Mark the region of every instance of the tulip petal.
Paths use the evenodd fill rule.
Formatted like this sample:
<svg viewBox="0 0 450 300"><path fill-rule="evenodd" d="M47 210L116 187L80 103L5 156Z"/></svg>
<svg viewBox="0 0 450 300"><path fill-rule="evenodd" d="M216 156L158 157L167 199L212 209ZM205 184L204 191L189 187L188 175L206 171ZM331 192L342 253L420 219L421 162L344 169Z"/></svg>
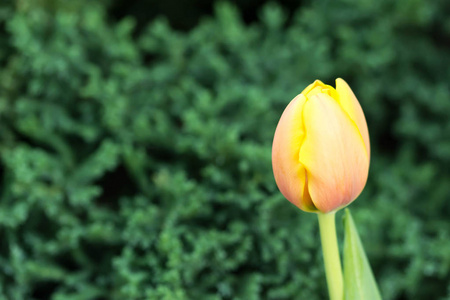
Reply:
<svg viewBox="0 0 450 300"><path fill-rule="evenodd" d="M284 111L277 126L274 137L272 152L272 163L275 180L282 194L292 203L301 209L307 211L316 211L309 195L304 196L305 191L306 173L305 169L298 159L300 149L304 139L305 134L302 116L302 110L306 100L305 96L300 94L289 103Z"/></svg>
<svg viewBox="0 0 450 300"><path fill-rule="evenodd" d="M329 212L346 205L355 199L361 192L366 182L368 173L369 159L363 139L356 125L333 98L326 94L312 95L305 104L303 110L303 119L306 135L299 154L299 160L307 171L309 193L315 206L322 212Z"/></svg>
<svg viewBox="0 0 450 300"><path fill-rule="evenodd" d="M312 84L308 85L302 92L303 95L307 98L309 98L316 94L323 93L329 94L331 97L336 98L338 97L337 91L332 86L324 84L323 82L319 80L315 80Z"/></svg>
<svg viewBox="0 0 450 300"><path fill-rule="evenodd" d="M308 94L309 93L315 88L319 86L324 86L323 82L319 80L316 79L313 83L310 84L300 93L303 94L306 98Z"/></svg>
<svg viewBox="0 0 450 300"><path fill-rule="evenodd" d="M359 130L361 134L365 144L368 155L370 158L370 148L369 135L366 120L362 109L356 97L351 89L347 83L343 79L339 78L336 81L336 90L339 96L339 102L341 106L344 110L355 123Z"/></svg>

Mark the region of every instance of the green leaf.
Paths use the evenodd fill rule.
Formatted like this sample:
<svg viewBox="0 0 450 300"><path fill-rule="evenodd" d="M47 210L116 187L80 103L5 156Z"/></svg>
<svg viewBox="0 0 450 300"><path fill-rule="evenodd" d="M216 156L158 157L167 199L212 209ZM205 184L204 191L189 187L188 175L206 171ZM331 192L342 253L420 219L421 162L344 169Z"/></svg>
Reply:
<svg viewBox="0 0 450 300"><path fill-rule="evenodd" d="M359 237L349 209L346 209L344 223L345 229L344 252L344 300L380 300L382 299L373 274L362 244Z"/></svg>

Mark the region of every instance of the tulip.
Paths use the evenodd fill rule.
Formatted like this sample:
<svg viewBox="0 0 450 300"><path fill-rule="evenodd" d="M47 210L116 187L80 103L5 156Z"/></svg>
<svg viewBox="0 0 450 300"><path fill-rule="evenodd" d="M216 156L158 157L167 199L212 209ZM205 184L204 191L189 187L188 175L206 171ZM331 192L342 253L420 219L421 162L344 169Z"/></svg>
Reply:
<svg viewBox="0 0 450 300"><path fill-rule="evenodd" d="M336 89L317 80L291 101L284 111L277 126L274 137L272 151L272 160L273 170L276 182L282 194L292 203L304 211L326 213L332 212L348 205L361 193L367 181L370 157L370 150L369 137L365 116L357 99L347 83L339 77L336 81Z"/></svg>

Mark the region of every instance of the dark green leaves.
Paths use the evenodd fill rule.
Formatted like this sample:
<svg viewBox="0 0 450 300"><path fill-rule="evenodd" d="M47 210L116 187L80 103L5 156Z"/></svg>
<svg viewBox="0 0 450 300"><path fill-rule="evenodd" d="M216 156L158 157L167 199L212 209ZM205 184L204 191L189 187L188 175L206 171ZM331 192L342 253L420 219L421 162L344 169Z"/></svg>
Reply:
<svg viewBox="0 0 450 300"><path fill-rule="evenodd" d="M307 84L318 78L331 85L336 77L343 77L352 86L364 110L368 122L373 152L368 185L356 203L360 228L370 228L370 235L360 230L385 299L448 299L450 229L448 225L450 185L450 97L449 0L390 0L302 1L297 9L282 7L275 0L258 13L252 3L265 1L237 1L244 12L226 2L201 12L200 1L182 1L193 9L180 10L175 1L8 0L0 3L0 299L118 299L221 299L316 300L327 299L315 217L299 211L278 193L271 170L271 144L275 127L284 108ZM209 14L194 20L196 27L184 32L173 29L174 21L160 12L163 5L187 16ZM112 14L107 2L119 4L120 13ZM138 5L143 16L125 15ZM148 14L162 16L154 20Z"/></svg>

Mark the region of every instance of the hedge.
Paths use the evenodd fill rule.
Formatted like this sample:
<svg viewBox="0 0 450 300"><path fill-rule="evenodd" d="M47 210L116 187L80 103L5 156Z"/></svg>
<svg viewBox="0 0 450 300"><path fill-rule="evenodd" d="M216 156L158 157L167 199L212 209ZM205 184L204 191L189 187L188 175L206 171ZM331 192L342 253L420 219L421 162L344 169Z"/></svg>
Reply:
<svg viewBox="0 0 450 300"><path fill-rule="evenodd" d="M350 206L385 299L450 299L450 89L450 25L448 1L371 0L310 1L291 11L276 3L265 4L254 21L244 21L237 6L224 2L216 3L214 14L203 16L195 27L186 31L174 30L164 15L138 26L133 14L117 19L109 13L111 3L103 1L25 0L0 3L0 158L0 300L38 299L69 300L106 299L298 299L319 300L327 297L316 216L301 212L282 197L274 182L271 167L271 144L275 127L286 104L316 77L332 85L336 77L343 77L353 89L365 111L371 137L372 159L368 183L362 195Z"/></svg>

